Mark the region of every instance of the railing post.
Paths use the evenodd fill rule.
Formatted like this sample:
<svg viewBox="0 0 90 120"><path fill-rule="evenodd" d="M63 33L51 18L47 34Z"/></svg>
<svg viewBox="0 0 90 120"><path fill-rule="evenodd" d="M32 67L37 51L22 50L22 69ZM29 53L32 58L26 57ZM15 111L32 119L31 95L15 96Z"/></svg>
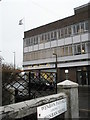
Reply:
<svg viewBox="0 0 90 120"><path fill-rule="evenodd" d="M78 98L78 84L74 82L68 81L70 80L66 80L62 82L57 84L57 87L58 93L63 92L67 95L67 112L65 114L65 118L69 118L67 119L71 118L69 119L78 118L79 118L79 113Z"/></svg>
<svg viewBox="0 0 90 120"><path fill-rule="evenodd" d="M19 102L18 101L18 89L15 89L15 103Z"/></svg>
<svg viewBox="0 0 90 120"><path fill-rule="evenodd" d="M28 84L29 90L29 99L31 96L31 72L29 72L29 86Z"/></svg>

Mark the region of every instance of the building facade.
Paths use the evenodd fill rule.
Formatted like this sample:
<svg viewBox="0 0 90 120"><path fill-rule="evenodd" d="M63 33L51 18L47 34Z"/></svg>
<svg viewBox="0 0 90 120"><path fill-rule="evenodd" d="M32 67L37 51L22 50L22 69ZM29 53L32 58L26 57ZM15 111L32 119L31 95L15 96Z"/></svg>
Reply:
<svg viewBox="0 0 90 120"><path fill-rule="evenodd" d="M65 79L66 75L67 74L68 74L68 79L72 80L80 84L85 85L89 85L90 83L90 26L90 3L83 5L74 9L74 15L68 17L51 23L32 29L24 32L23 47L23 69L27 71L28 70L40 70L53 71L55 70L55 66L57 63L58 81L62 81ZM64 71L68 71L68 73L64 73L66 72ZM56 62L56 58L57 56L57 60Z"/></svg>

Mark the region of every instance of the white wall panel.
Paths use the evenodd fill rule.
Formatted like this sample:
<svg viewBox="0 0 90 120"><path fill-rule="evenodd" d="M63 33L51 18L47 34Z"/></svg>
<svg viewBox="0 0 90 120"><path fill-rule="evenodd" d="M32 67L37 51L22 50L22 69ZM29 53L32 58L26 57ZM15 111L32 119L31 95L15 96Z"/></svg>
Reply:
<svg viewBox="0 0 90 120"><path fill-rule="evenodd" d="M80 43L80 35L77 35L73 37L73 43Z"/></svg>
<svg viewBox="0 0 90 120"><path fill-rule="evenodd" d="M28 49L29 52L31 52L31 46L29 46Z"/></svg>
<svg viewBox="0 0 90 120"><path fill-rule="evenodd" d="M58 42L58 46L63 46L64 44L64 39L59 39Z"/></svg>
<svg viewBox="0 0 90 120"><path fill-rule="evenodd" d="M50 42L46 42L48 43L45 43L45 48L50 48Z"/></svg>
<svg viewBox="0 0 90 120"><path fill-rule="evenodd" d="M72 44L72 37L67 37L69 38L65 38L65 45Z"/></svg>
<svg viewBox="0 0 90 120"><path fill-rule="evenodd" d="M35 50L34 49L33 45L32 47L31 45L31 51Z"/></svg>
<svg viewBox="0 0 90 120"><path fill-rule="evenodd" d="M51 41L51 47L56 47L57 45L57 40L53 41Z"/></svg>
<svg viewBox="0 0 90 120"><path fill-rule="evenodd" d="M89 34L87 33L81 35L82 42L87 41L89 38Z"/></svg>
<svg viewBox="0 0 90 120"><path fill-rule="evenodd" d="M44 49L44 43L40 44L39 45L39 50Z"/></svg>
<svg viewBox="0 0 90 120"><path fill-rule="evenodd" d="M29 52L29 48L27 47L24 48L24 53L25 53Z"/></svg>
<svg viewBox="0 0 90 120"><path fill-rule="evenodd" d="M38 50L38 45L34 45L34 51Z"/></svg>

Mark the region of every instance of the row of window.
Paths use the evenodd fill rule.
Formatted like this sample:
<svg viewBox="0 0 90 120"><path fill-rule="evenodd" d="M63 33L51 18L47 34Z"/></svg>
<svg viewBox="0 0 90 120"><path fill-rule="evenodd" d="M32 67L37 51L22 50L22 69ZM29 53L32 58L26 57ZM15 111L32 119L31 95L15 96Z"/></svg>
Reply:
<svg viewBox="0 0 90 120"><path fill-rule="evenodd" d="M58 47L47 49L36 51L31 52L24 54L24 61L38 60L39 59L52 58L53 56L53 51L55 51L55 53L56 53L58 57L68 56L75 55L84 54L88 52L88 43L80 43L82 44L78 44L66 46Z"/></svg>
<svg viewBox="0 0 90 120"><path fill-rule="evenodd" d="M56 30L50 32L44 33L40 35L34 36L30 38L24 39L24 47L29 46L35 45L36 44L40 44L41 43L50 41L63 38L65 37L69 37L69 36L82 33L88 31L88 21L86 21L73 25L69 26Z"/></svg>

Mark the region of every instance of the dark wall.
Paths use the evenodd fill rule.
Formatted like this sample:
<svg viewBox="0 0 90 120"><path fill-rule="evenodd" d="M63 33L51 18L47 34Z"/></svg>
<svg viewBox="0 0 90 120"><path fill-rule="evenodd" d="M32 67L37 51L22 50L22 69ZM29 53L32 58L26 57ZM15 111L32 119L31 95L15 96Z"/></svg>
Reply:
<svg viewBox="0 0 90 120"><path fill-rule="evenodd" d="M66 78L65 70L68 69L68 79L73 81L76 82L77 81L76 74L76 68L74 67L70 68L62 68L58 70L58 80L59 82L65 80Z"/></svg>

